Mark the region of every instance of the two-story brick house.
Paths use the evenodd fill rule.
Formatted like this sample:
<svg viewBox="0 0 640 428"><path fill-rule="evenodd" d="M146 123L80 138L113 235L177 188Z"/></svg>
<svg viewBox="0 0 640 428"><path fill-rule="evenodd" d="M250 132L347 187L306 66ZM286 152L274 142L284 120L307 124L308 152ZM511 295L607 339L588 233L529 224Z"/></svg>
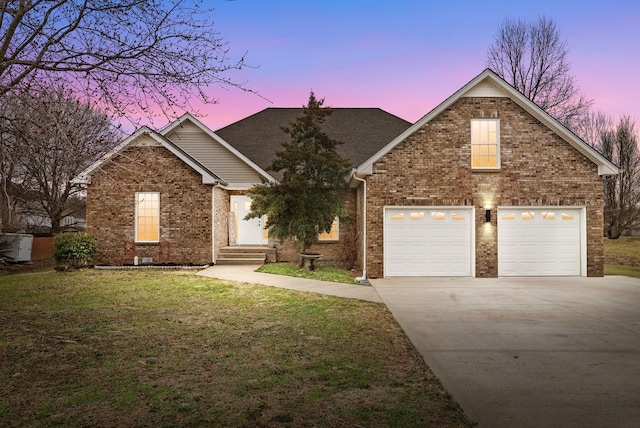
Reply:
<svg viewBox="0 0 640 428"><path fill-rule="evenodd" d="M344 143L343 154L355 164L347 204L354 221L351 225L339 225L324 237L317 248L333 259L352 251L368 276L475 276L479 277L553 275L601 276L603 272L602 224L603 220L602 177L617 173L617 168L490 70L485 70L413 125L378 109L336 109L327 132ZM278 179L265 170L282 142L277 135L283 119L295 117L296 109L269 109L213 133L188 114L158 133L144 127L77 178L87 184L87 224L99 240L99 261L114 264L130 263L134 257L161 262L211 263L224 246L271 243L259 220L243 221L251 201L243 193L256 182ZM292 245L275 246L278 260L295 258Z"/></svg>

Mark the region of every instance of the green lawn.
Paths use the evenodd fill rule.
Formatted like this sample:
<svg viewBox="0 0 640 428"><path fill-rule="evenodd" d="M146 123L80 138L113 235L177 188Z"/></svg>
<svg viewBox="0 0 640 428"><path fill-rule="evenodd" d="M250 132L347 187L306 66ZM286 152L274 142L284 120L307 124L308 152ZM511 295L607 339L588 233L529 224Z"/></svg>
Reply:
<svg viewBox="0 0 640 428"><path fill-rule="evenodd" d="M470 426L463 413L443 388L382 304L217 280L180 272L83 270L69 273L42 272L0 276L0 426L30 427L53 426L148 426L277 427L281 426L346 427Z"/></svg>
<svg viewBox="0 0 640 428"><path fill-rule="evenodd" d="M258 272L268 273L289 276L327 281L354 284L354 280L357 275L355 272L349 272L338 266L336 263L324 261L315 261L316 270L312 271L308 271L303 268L299 268L296 263L283 262L266 264L257 269Z"/></svg>
<svg viewBox="0 0 640 428"><path fill-rule="evenodd" d="M632 237L627 236L623 236L615 240L604 238L605 266L605 275L622 275L634 277L640 277L640 237L636 236Z"/></svg>

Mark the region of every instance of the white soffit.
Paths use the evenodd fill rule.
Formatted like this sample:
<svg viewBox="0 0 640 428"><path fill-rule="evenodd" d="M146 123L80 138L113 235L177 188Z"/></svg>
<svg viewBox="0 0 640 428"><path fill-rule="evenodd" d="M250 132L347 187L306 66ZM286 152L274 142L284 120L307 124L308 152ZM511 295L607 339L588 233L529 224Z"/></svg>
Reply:
<svg viewBox="0 0 640 428"><path fill-rule="evenodd" d="M490 80L486 79L477 85L473 87L468 91L461 96L461 98L468 97L509 97L509 94L505 90L494 84Z"/></svg>

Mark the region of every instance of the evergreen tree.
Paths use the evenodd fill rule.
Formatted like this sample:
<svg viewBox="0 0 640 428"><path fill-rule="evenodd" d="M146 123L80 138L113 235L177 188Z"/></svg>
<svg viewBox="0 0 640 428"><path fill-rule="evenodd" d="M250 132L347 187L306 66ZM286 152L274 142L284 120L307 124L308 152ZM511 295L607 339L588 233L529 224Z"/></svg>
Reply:
<svg viewBox="0 0 640 428"><path fill-rule="evenodd" d="M305 253L311 245L317 242L319 233L329 232L335 218L346 218L343 206L350 164L337 153L336 149L340 142L329 137L322 129L322 125L332 112L331 108L323 107L324 99L318 100L312 91L301 115L287 127L282 127L283 131L290 136L290 141L282 144L283 150L276 153L277 157L266 170L283 174L279 183L264 183L249 190L248 194L252 199L251 212L246 219L267 216L266 226L270 236L283 241L289 238L294 238L301 253Z"/></svg>

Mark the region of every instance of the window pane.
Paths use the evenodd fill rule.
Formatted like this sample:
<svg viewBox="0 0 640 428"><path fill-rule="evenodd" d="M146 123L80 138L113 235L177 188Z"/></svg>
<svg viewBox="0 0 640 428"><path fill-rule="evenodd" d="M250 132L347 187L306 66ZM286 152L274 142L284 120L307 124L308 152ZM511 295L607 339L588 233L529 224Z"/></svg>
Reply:
<svg viewBox="0 0 640 428"><path fill-rule="evenodd" d="M136 194L136 226L137 232L136 241L159 241L159 193L155 192L140 192Z"/></svg>
<svg viewBox="0 0 640 428"><path fill-rule="evenodd" d="M445 220L445 213L443 212L431 212L431 216L433 220Z"/></svg>
<svg viewBox="0 0 640 428"><path fill-rule="evenodd" d="M318 234L318 239L321 240L338 240L339 236L338 235L339 219L335 218L331 226L331 230L329 232L325 232Z"/></svg>
<svg viewBox="0 0 640 428"><path fill-rule="evenodd" d="M472 123L472 141L475 142L479 142L480 140L480 129L479 122L475 121L473 122Z"/></svg>
<svg viewBox="0 0 640 428"><path fill-rule="evenodd" d="M498 120L473 119L471 123L472 134L471 139L471 145L472 167L479 168L497 168L499 165L499 149Z"/></svg>
<svg viewBox="0 0 640 428"><path fill-rule="evenodd" d="M425 213L423 212L412 212L410 216L411 220L420 220L424 219L425 215Z"/></svg>
<svg viewBox="0 0 640 428"><path fill-rule="evenodd" d="M395 221L403 220L404 218L404 214L402 213L397 213L399 214L392 215L390 218L390 220Z"/></svg>
<svg viewBox="0 0 640 428"><path fill-rule="evenodd" d="M535 215L533 212L521 212L521 219L524 220L533 220Z"/></svg>

